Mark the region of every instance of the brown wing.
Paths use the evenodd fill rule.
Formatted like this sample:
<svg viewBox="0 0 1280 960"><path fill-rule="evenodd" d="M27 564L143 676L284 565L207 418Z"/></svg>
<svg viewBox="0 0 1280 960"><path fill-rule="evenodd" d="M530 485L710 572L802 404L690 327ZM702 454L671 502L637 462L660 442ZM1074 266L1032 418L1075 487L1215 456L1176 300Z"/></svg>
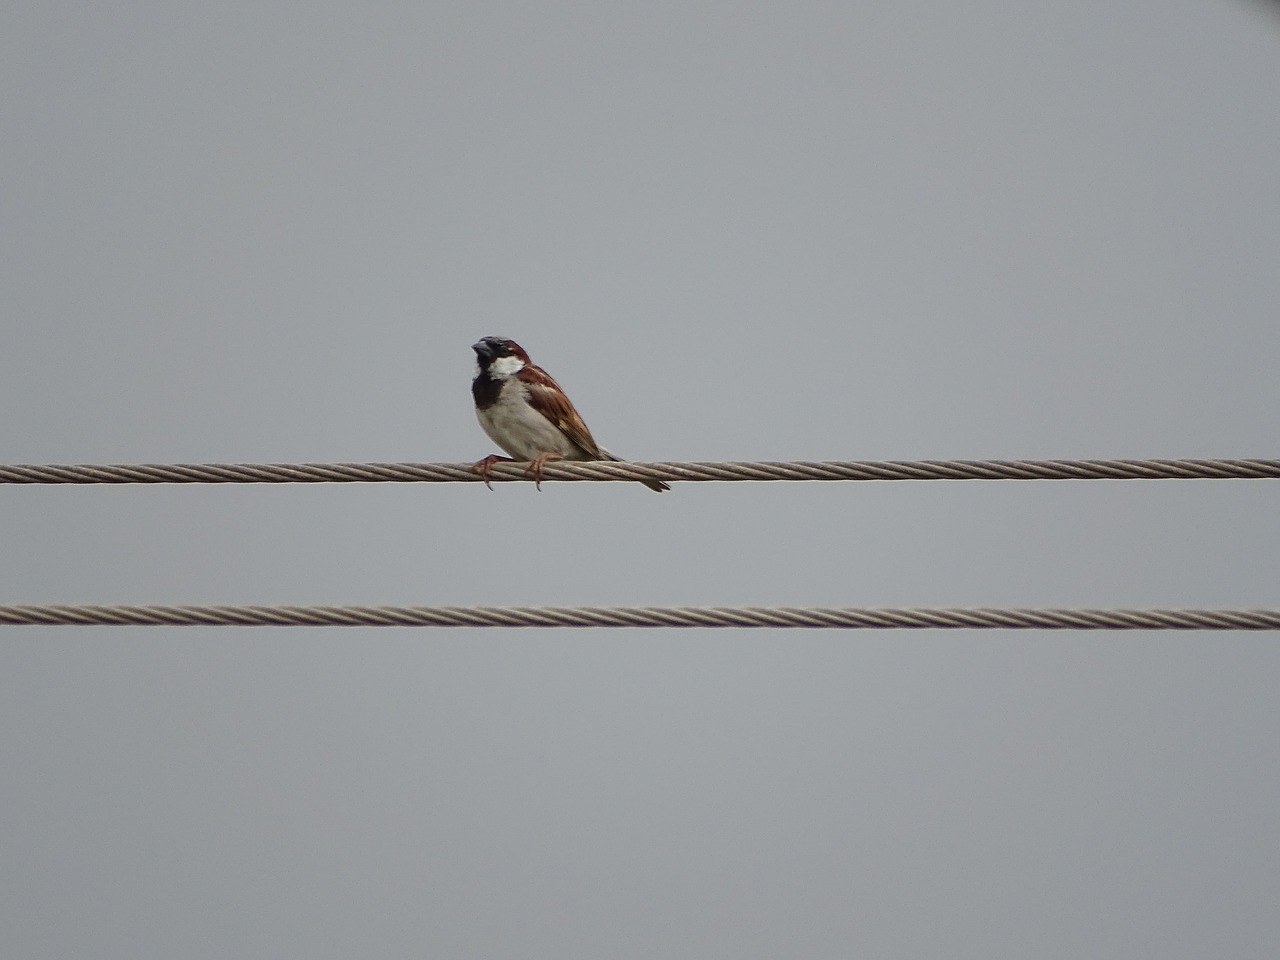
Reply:
<svg viewBox="0 0 1280 960"><path fill-rule="evenodd" d="M526 387L530 405L554 424L591 459L605 459L585 423L556 381L539 367L530 362L515 375Z"/></svg>

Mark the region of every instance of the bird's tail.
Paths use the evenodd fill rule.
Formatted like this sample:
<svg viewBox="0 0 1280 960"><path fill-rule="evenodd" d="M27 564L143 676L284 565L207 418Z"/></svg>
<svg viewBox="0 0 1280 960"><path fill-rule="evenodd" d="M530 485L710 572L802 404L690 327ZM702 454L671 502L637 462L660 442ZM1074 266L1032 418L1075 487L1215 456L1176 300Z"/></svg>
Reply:
<svg viewBox="0 0 1280 960"><path fill-rule="evenodd" d="M670 489L668 484L659 480L640 480L645 486L654 491L659 493ZM614 462L625 462L624 458L619 457L602 448L600 451L601 459Z"/></svg>

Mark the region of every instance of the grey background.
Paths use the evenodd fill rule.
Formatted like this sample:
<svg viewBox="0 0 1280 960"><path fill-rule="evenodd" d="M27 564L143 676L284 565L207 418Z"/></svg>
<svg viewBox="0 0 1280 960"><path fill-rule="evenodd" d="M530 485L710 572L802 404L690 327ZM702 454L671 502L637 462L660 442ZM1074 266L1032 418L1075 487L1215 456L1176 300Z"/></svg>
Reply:
<svg viewBox="0 0 1280 960"><path fill-rule="evenodd" d="M472 460L492 451L470 410L470 342L489 332L516 338L565 385L601 442L637 460L1277 456L1280 260L1280 21L1258 4L1149 0L1050 3L72 3L44 0L1 10L0 462ZM1280 946L1276 640L1270 635L142 630L6 629L0 633L0 948L7 957L1273 957ZM1280 532L1273 482L1224 483L685 485L660 498L632 485L189 487L0 489L0 602L1276 606Z"/></svg>

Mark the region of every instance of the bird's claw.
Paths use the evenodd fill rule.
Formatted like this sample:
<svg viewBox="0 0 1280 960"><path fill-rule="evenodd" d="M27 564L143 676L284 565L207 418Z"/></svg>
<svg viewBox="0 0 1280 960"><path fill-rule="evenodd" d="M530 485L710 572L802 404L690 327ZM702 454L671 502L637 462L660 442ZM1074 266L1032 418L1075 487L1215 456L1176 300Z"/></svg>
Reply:
<svg viewBox="0 0 1280 960"><path fill-rule="evenodd" d="M491 454L471 465L472 472L479 473L486 486L492 491L491 481L493 476L492 471L493 464L497 462L515 462L510 458Z"/></svg>
<svg viewBox="0 0 1280 960"><path fill-rule="evenodd" d="M529 463L525 473L535 480L535 489L540 492L540 485L543 478L543 468L547 461L561 459L558 455L549 453L541 453Z"/></svg>

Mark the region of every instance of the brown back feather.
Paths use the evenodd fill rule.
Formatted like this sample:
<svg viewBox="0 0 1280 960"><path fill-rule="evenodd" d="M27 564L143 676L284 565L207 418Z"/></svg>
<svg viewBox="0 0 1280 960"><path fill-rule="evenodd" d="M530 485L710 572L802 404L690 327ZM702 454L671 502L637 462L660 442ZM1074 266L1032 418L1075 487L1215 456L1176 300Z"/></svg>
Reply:
<svg viewBox="0 0 1280 960"><path fill-rule="evenodd" d="M555 425L592 460L605 459L585 423L555 380L538 366L529 363L514 375L526 386L529 404Z"/></svg>

